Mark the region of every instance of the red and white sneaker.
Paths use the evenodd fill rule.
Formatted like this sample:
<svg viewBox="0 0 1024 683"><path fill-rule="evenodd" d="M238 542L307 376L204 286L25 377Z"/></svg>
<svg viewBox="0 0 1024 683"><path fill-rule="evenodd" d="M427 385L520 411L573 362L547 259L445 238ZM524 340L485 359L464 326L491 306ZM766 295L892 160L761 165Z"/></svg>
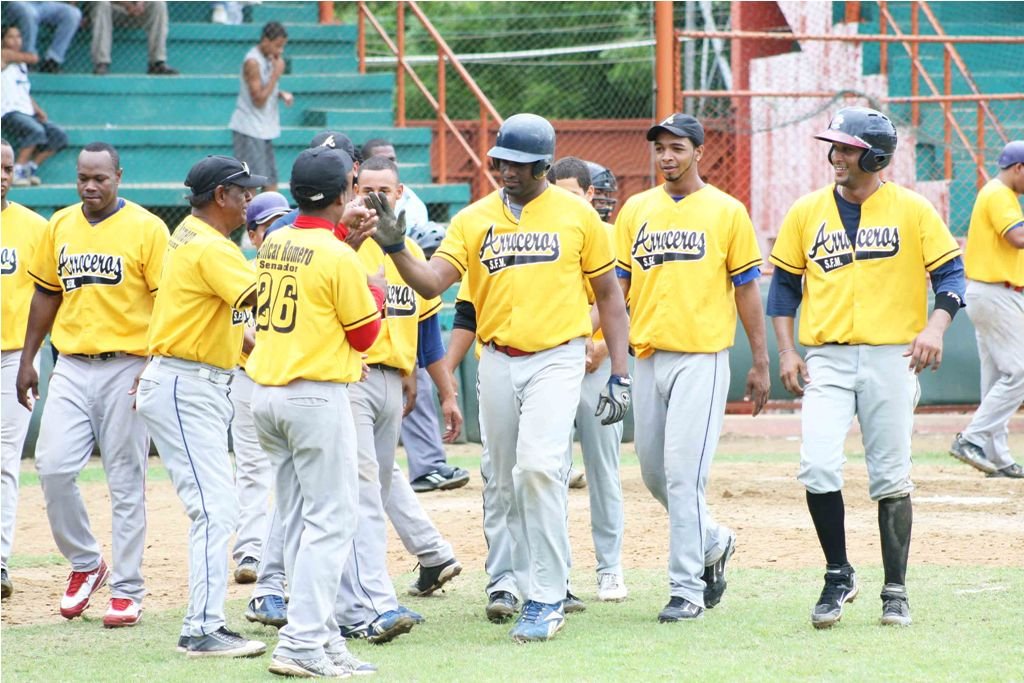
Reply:
<svg viewBox="0 0 1024 683"><path fill-rule="evenodd" d="M80 572L72 571L69 576L67 588L60 601L60 615L67 619L72 619L81 615L88 606L91 595L106 583L109 573L106 563L101 559L100 565L94 570L87 572Z"/></svg>
<svg viewBox="0 0 1024 683"><path fill-rule="evenodd" d="M141 620L141 605L137 602L128 598L112 598L106 613L103 618L104 627L109 628L124 627L133 626Z"/></svg>

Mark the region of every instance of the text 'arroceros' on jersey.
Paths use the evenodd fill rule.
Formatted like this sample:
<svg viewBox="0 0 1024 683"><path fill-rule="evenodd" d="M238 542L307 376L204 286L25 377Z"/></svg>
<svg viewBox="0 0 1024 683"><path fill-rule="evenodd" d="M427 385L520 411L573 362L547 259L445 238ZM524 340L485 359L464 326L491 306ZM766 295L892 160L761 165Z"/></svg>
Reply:
<svg viewBox="0 0 1024 683"><path fill-rule="evenodd" d="M479 259L490 275L507 268L517 266L558 261L561 251L559 234L554 232L508 232L501 234L495 234L495 228L492 224L484 236L479 252Z"/></svg>
<svg viewBox="0 0 1024 683"><path fill-rule="evenodd" d="M57 261L57 273L66 292L70 292L86 285L106 285L110 286L120 284L124 279L123 256L98 253L69 253L67 244L61 246Z"/></svg>
<svg viewBox="0 0 1024 683"><path fill-rule="evenodd" d="M390 318L415 316L417 313L417 304L415 292L408 285L388 283L387 289L385 313L385 317Z"/></svg>
<svg viewBox="0 0 1024 683"><path fill-rule="evenodd" d="M639 227L631 248L632 257L642 270L646 271L669 262L680 261L695 261L703 259L706 254L706 234L702 231L672 229L648 232L648 223L646 222Z"/></svg>
<svg viewBox="0 0 1024 683"><path fill-rule="evenodd" d="M851 245L848 235L843 228L826 233L826 224L824 220L819 226L808 254L808 259L814 262L826 273L851 264L855 260L864 260L893 257L899 253L900 245L899 229L894 226L859 227L856 234L855 245Z"/></svg>
<svg viewBox="0 0 1024 683"><path fill-rule="evenodd" d="M290 275L283 276L275 286L272 276L265 272L259 275L257 285L256 328L259 332L270 329L280 333L288 333L295 329L299 296L298 291L298 284L296 278Z"/></svg>
<svg viewBox="0 0 1024 683"><path fill-rule="evenodd" d="M0 251L0 274L5 275L11 275L17 272L18 262L17 249L4 247Z"/></svg>

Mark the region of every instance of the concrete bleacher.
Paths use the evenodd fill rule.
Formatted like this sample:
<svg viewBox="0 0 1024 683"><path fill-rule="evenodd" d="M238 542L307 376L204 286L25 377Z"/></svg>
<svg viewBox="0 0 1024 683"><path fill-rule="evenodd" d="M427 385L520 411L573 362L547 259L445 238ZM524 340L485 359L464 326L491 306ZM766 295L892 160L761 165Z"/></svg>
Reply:
<svg viewBox="0 0 1024 683"><path fill-rule="evenodd" d="M292 108L279 103L283 131L274 145L282 189L286 194L290 164L316 133L327 128L346 132L357 144L381 136L395 142L402 177L431 208L432 217L443 221L471 200L468 185L433 185L430 166L432 133L429 128L394 128L394 76L390 73L359 74L355 48L357 33L355 26L319 24L317 2L266 2L246 8L247 23L235 26L209 23L209 3L169 2L168 63L181 72L179 76L146 76L146 35L141 29L115 29L111 73L94 77L89 52L90 32L83 28L76 37L61 74L32 73L33 94L51 118L68 132L71 147L41 167L42 187L16 188L17 200L47 215L57 208L78 201L75 186L75 149L95 140L110 142L120 151L124 172L121 194L171 218L185 211L183 179L192 164L206 154L232 154L231 132L227 127L240 86L240 70L244 55L258 40L261 27L268 20L282 21L290 34L285 54L288 65L280 86L296 96ZM48 44L45 32L39 43Z"/></svg>

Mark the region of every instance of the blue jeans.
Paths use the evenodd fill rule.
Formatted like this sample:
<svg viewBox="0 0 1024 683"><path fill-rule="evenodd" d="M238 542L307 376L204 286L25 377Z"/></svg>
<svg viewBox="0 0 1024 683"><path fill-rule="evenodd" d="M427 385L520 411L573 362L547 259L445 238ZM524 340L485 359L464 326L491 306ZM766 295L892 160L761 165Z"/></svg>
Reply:
<svg viewBox="0 0 1024 683"><path fill-rule="evenodd" d="M10 141L19 148L28 147L35 147L37 152L44 150L60 151L68 145L68 139L66 133L58 126L48 121L44 123L40 121L34 116L18 112L9 112L3 116L1 121L5 136L9 136Z"/></svg>
<svg viewBox="0 0 1024 683"><path fill-rule="evenodd" d="M18 25L23 37L23 50L38 55L36 44L39 24L54 26L54 33L51 43L45 57L59 63L63 63L68 49L80 25L82 15L80 10L73 5L63 2L4 2L4 10L8 18Z"/></svg>

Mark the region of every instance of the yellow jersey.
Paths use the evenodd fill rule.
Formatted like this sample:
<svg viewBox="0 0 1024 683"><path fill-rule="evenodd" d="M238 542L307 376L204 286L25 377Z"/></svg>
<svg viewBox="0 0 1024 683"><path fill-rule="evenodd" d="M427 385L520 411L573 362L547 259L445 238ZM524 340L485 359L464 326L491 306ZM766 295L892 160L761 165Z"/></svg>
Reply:
<svg viewBox="0 0 1024 683"><path fill-rule="evenodd" d="M1009 283L1016 287L1024 286L1024 250L1016 248L1005 239L1006 232L1024 222L1024 214L1016 193L995 177L980 190L972 211L966 243L966 251L964 259L966 277L976 281L992 283Z"/></svg>
<svg viewBox="0 0 1024 683"><path fill-rule="evenodd" d="M438 296L427 301L416 293L401 277L391 258L385 258L384 253L374 240L368 239L360 247L358 252L359 258L368 273L375 274L384 265L387 287L384 315L380 332L372 347L367 352L366 363L387 365L398 369L406 376L415 369L418 345L418 324L441 311L442 302ZM419 259L424 259L422 249L412 239L406 238L406 247Z"/></svg>
<svg viewBox="0 0 1024 683"><path fill-rule="evenodd" d="M159 291L156 298L149 330L149 355L180 358L229 369L236 365L241 351L245 314L240 308L244 299L255 289L255 272L236 244L201 219L190 215L181 222L171 236L164 262Z"/></svg>
<svg viewBox="0 0 1024 683"><path fill-rule="evenodd" d="M763 263L752 222L742 202L708 184L677 202L660 185L631 197L620 210L615 225L617 266L630 275L630 342L639 358L647 357L656 350L692 353L715 353L734 345L737 314L732 277Z"/></svg>
<svg viewBox="0 0 1024 683"><path fill-rule="evenodd" d="M798 339L804 347L835 343L883 345L910 343L927 323L927 284L924 271L931 271L961 254L959 247L933 206L921 195L888 181L863 203L855 244L851 244L843 227L831 184L797 200L787 213L770 256L771 263L791 273L803 276L803 296Z"/></svg>
<svg viewBox="0 0 1024 683"><path fill-rule="evenodd" d="M35 290L33 282L27 273L28 266L47 226L47 220L33 211L17 203L10 202L0 215L0 263L2 267L2 313L0 317L0 336L2 340L0 347L3 351L23 349L31 300Z"/></svg>
<svg viewBox="0 0 1024 683"><path fill-rule="evenodd" d="M148 329L169 236L167 227L161 219L133 202L124 200L124 205L112 215L93 225L85 218L81 203L64 208L52 216L28 272L38 286L50 291L63 293L63 299L51 332L51 343L63 354L94 354L119 351L144 357L148 351Z"/></svg>
<svg viewBox="0 0 1024 683"><path fill-rule="evenodd" d="M459 212L453 219L435 256L451 263L469 282L471 297L477 311L477 336L483 342L510 346L524 351L535 352L555 347L577 337L590 336L592 329L584 280L608 272L614 265L609 239L598 215L584 199L550 184L540 195L524 206L518 222L504 201L502 191L494 192Z"/></svg>
<svg viewBox="0 0 1024 683"><path fill-rule="evenodd" d="M344 383L359 382L363 356L348 343L345 333L379 318L379 311L367 285L366 273L355 252L326 229L289 227L274 231L259 249L256 260L257 279L256 345L246 364L246 372L257 384L281 387L297 379Z"/></svg>

